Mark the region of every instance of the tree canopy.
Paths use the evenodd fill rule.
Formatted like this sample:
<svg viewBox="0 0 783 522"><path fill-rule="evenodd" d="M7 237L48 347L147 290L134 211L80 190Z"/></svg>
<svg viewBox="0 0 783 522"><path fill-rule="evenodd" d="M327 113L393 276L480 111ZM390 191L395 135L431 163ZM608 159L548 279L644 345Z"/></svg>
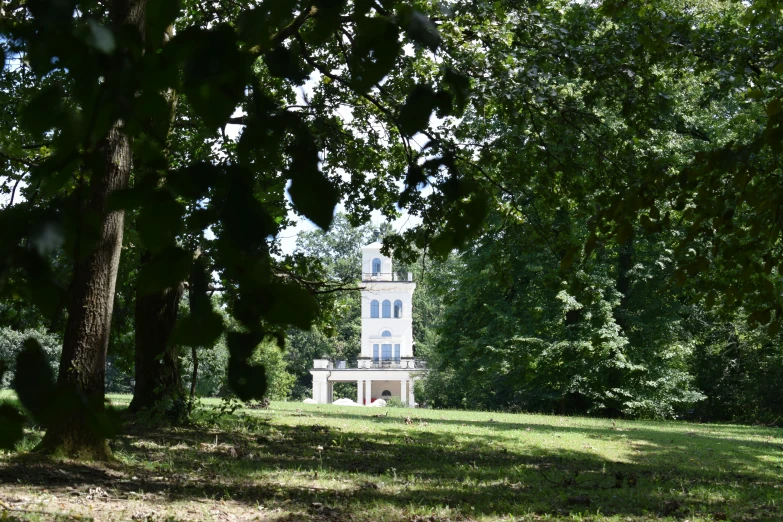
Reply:
<svg viewBox="0 0 783 522"><path fill-rule="evenodd" d="M460 389L483 405L574 409L638 415L668 415L701 397L686 367L707 339L743 324L763 347L778 343L783 311L780 287L781 63L777 3L669 0L657 2L405 2L393 0L243 0L228 2L120 0L11 0L1 9L2 48L0 167L8 203L0 212L0 315L21 329L47 326L64 337L57 380L35 339L30 340L15 361L14 385L24 406L48 431L42 448L107 458L104 399L107 351L134 362L138 390L131 409L143 409L163 399L182 402L178 347L191 347L195 383L197 350L225 339L229 387L242 400L263 398L267 374L256 353L272 340L281 346L304 330L349 339L323 311L336 307L355 274L350 251L366 232L346 227L364 225L375 211L390 219L405 210L419 225L384 238L384 247L405 264L421 255L450 260L432 279L432 289L447 305L417 322L442 377L477 381ZM347 213L336 225L349 241L303 238L299 253L282 252L278 236L292 224L291 212L329 230L339 202ZM7 404L2 410L8 446L20 435L20 414ZM235 326L229 327L210 296L217 291ZM434 394L451 405L460 398Z"/></svg>

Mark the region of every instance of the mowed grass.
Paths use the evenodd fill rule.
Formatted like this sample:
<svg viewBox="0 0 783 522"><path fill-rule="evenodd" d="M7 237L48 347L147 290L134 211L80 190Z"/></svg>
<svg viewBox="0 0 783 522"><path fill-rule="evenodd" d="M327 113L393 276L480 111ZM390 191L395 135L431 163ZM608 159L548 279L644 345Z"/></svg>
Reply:
<svg viewBox="0 0 783 522"><path fill-rule="evenodd" d="M89 512L97 519L131 519L123 504L147 493L154 520L221 519L214 510L240 519L325 520L691 520L783 521L783 429L667 422L615 421L589 418L414 409L349 407L273 402L269 410L242 410L218 416L218 401L207 401L193 425L161 429L132 423L111 443L119 464L109 468L64 462L54 465L13 455L0 458L0 483L22 485L30 491L99 486L116 506L113 510ZM110 396L114 404L127 406L128 396ZM39 434L32 432L23 447L30 448ZM79 511L78 506L67 504L60 509ZM49 474L46 466L58 468Z"/></svg>

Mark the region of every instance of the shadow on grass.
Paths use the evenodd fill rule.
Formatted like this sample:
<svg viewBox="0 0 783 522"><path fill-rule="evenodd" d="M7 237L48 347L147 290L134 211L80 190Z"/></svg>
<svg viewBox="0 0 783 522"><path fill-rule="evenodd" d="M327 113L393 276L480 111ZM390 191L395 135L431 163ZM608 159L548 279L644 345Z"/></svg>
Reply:
<svg viewBox="0 0 783 522"><path fill-rule="evenodd" d="M563 417L565 423L557 425L533 422L517 423L489 420L470 421L427 417L425 421L428 425L449 427L457 430L459 437L472 436L499 443L514 444L519 441L519 434L532 433L553 436L583 435L591 439L608 442L626 441L630 444L639 443L633 450L638 456L630 458L648 466L651 460L660 460L662 465L668 463L679 469L692 467L701 473L705 471L700 464L688 464L702 452L704 457L714 461L715 468L727 468L774 480L783 479L783 467L770 464L769 458L776 455L783 458L783 429L757 428L740 426L704 425L681 423L661 423L656 428L654 423L636 422L620 427L594 427L568 425L578 423L579 419ZM314 416L329 419L337 418L358 421L369 421L379 424L398 427L402 424L400 416L375 416L341 412L337 413L315 412ZM764 440L751 440L739 437L751 435L760 436L767 435ZM471 429L486 430L490 433L471 433ZM593 425L601 420L591 419Z"/></svg>
<svg viewBox="0 0 783 522"><path fill-rule="evenodd" d="M127 433L113 442L114 451L128 463L119 466L98 467L69 462L40 461L29 456L15 457L0 467L0 481L52 488L100 486L123 498L140 490L170 500L212 498L284 506L305 513L316 502L327 504L359 518L373 518L369 510L424 511L448 506L465 516L518 516L531 513L641 516L645 515L706 516L727 512L729 519L778 520L783 514L773 500L783 496L780 486L783 471L769 460L772 451L782 451L768 444L717 436L657 429L644 425L622 431L594 427L556 426L539 423L476 422L426 418L427 426L405 424L399 416L379 417L354 413L320 411L302 415L302 426L272 424L262 417L250 416L234 430L194 428L146 429L130 426ZM572 435L615 444L622 450L622 457L608 460L589 448L545 447L549 441Z"/></svg>

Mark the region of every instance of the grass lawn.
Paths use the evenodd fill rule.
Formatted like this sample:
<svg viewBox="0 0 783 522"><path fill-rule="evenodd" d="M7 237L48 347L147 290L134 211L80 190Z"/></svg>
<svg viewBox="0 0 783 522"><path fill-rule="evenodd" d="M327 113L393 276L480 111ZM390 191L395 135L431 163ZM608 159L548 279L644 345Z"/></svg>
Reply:
<svg viewBox="0 0 783 522"><path fill-rule="evenodd" d="M132 424L111 443L118 463L106 466L64 461L44 461L26 454L0 456L0 516L50 520L56 511L101 520L396 520L419 521L464 520L583 520L602 521L683 520L783 521L783 430L729 425L706 425L675 422L635 422L569 417L387 408L383 409L273 402L269 410L241 410L214 419L219 401L207 401L195 425L162 429ZM21 447L31 448L41 434L32 431ZM128 404L128 396L111 396L116 405Z"/></svg>

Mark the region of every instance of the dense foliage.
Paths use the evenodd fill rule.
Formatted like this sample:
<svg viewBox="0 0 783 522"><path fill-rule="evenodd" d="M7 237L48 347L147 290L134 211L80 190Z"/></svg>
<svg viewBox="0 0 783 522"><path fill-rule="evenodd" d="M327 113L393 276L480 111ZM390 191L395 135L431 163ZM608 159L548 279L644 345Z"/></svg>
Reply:
<svg viewBox="0 0 783 522"><path fill-rule="evenodd" d="M456 160L484 197L467 199L474 210L487 206L492 210L478 241L464 246L446 262L432 261L417 292L416 325L417 355L426 356L432 366L419 398L434 406L504 409L654 417L695 416L705 419L774 422L781 413L779 317L778 226L758 217L770 207L779 170L774 166L780 136L772 130L779 113L774 97L781 72L767 43L777 13L767 5L708 2L605 3L600 7L582 3L545 2L534 5L502 3L457 4L439 27L450 56L471 79L474 95L460 120L443 120L440 132L453 132L463 152ZM428 232L444 231L440 223L424 214L424 225L388 242L401 249L412 242L440 257L449 250L425 239ZM766 99L766 111L755 100Z"/></svg>
<svg viewBox="0 0 783 522"><path fill-rule="evenodd" d="M0 378L0 389L9 388L14 377L15 371L15 362L27 339L34 339L41 347L45 355L45 358L53 373L57 373L62 346L62 339L57 335L40 328L36 329L14 330L4 326L0 331L0 361L8 361L5 375Z"/></svg>
<svg viewBox="0 0 783 522"><path fill-rule="evenodd" d="M244 0L224 2L121 0L11 0L0 15L0 174L8 203L0 212L0 319L15 332L49 332L3 349L2 360L16 356L13 384L29 413L48 429L43 448L109 459L104 401L107 367L123 390L134 374L133 413L165 402L182 413L188 384L192 394L234 393L243 400L306 393L310 360L323 355L350 358L358 352L358 255L374 211L391 220L405 210L416 223L401 234L380 230L386 248L422 282L415 300L417 353L432 365L420 397L432 405L666 417L691 412L704 418L774 421L781 412L781 387L762 383L759 376L780 382L781 285L783 78L778 3L719 0L483 2L406 2L394 0ZM297 214L333 234L304 233L295 253L282 252L279 238ZM17 410L5 404L1 414L15 441L22 431ZM62 340L59 371L53 371L50 334ZM333 219L338 203L347 214Z"/></svg>
<svg viewBox="0 0 783 522"><path fill-rule="evenodd" d="M2 298L32 306L51 324L64 319L61 370L56 378L44 367L42 349L32 340L21 353L17 370L30 364L28 378L14 380L18 395L32 415L49 427L41 448L102 459L111 458L103 431L93 429L103 420L107 350L113 340L121 347L114 360L128 363L129 339L112 331L131 324L127 313L115 321L115 299L133 307L133 360L136 385L130 411L183 402L179 347L212 347L224 333L229 355L226 374L232 391L243 400L263 398L270 378L258 348L273 340L282 347L287 328L308 328L318 316L318 294L329 290L330 282L317 279L318 271L306 258L281 255L276 236L290 224L289 211L304 216L326 230L331 224L336 203L342 199L355 221L366 220L373 209L394 216L406 170L424 156L411 145L411 137L429 127L429 114L458 115L466 103L467 83L463 76L448 66L420 68L422 60L433 65L441 38L427 14L402 2L293 1L283 0L215 2L211 10L193 1L93 0L20 0L4 4L0 20L4 138L0 158L10 204L0 212ZM441 181L459 174L446 157L448 142L434 139L426 157L443 165ZM222 289L226 309L240 327L230 331L208 297L216 281ZM18 414L10 405L2 413L18 435ZM446 191L435 212L445 211L447 200L459 205L460 197ZM408 193L405 204L428 206L418 194ZM180 318L180 303L187 293L187 314ZM229 125L241 125L240 134L226 132Z"/></svg>

